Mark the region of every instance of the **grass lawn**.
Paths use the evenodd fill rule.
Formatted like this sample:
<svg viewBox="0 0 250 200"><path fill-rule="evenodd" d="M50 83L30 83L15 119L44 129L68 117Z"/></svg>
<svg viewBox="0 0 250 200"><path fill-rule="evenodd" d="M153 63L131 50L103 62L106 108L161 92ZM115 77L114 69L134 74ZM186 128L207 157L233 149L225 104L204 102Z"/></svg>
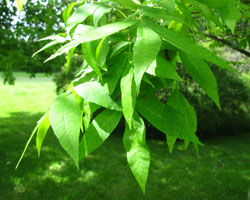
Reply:
<svg viewBox="0 0 250 200"><path fill-rule="evenodd" d="M177 143L174 152L170 155L165 141L153 140L148 141L152 159L145 196L143 196L127 164L125 152L122 145L121 133L116 132L96 151L80 162L80 171L75 168L72 160L61 148L50 130L44 143L40 157L38 159L34 139L29 147L24 158L16 172L15 166L26 142L37 121L47 109L55 96L55 85L50 78L40 75L35 79L29 79L23 74L19 72L15 86L3 85L1 79L0 89L0 200L17 200L21 199L28 200L100 200L140 200L144 199L153 200L246 200L250 186L250 134L246 132L234 137L219 137L201 140L206 146L200 148L200 156L198 160L195 152L191 145L186 152L182 142Z"/></svg>

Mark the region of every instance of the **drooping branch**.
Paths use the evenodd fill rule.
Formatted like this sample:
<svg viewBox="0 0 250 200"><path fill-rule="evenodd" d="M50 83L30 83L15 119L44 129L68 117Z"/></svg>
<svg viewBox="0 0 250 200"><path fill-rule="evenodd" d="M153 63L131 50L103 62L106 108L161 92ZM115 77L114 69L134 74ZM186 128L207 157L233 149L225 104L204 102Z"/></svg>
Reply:
<svg viewBox="0 0 250 200"><path fill-rule="evenodd" d="M226 40L210 34L204 34L205 36L217 41L218 41L224 44L237 51L243 54L248 57L250 57L250 52L240 48L236 46L232 43Z"/></svg>

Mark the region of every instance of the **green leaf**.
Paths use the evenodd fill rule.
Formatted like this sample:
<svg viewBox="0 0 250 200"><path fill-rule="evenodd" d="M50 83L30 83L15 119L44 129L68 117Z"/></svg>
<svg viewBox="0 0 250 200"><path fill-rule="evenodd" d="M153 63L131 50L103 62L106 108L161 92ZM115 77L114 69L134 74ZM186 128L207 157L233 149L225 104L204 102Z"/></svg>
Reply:
<svg viewBox="0 0 250 200"><path fill-rule="evenodd" d="M192 15L189 10L185 5L185 4L181 2L175 1L177 5L187 19L190 24L193 24L194 21Z"/></svg>
<svg viewBox="0 0 250 200"><path fill-rule="evenodd" d="M71 60L75 50L75 46L74 48L72 48L69 52L67 56L66 71L66 75L68 75L70 68Z"/></svg>
<svg viewBox="0 0 250 200"><path fill-rule="evenodd" d="M237 22L241 17L241 14L238 8L234 5L230 4L231 5L227 4L229 5L223 7L219 9L218 10L220 14L225 22L225 23L231 31L233 34L234 32L235 26Z"/></svg>
<svg viewBox="0 0 250 200"><path fill-rule="evenodd" d="M84 101L84 107L83 109L84 113L83 122L85 130L87 130L90 124L91 118L93 113L91 112L90 103L88 101Z"/></svg>
<svg viewBox="0 0 250 200"><path fill-rule="evenodd" d="M69 31L76 25L82 22L89 16L93 14L95 10L99 7L100 4L94 3L90 4L85 4L77 8L67 21L66 28L67 32L71 32Z"/></svg>
<svg viewBox="0 0 250 200"><path fill-rule="evenodd" d="M78 39L76 38L82 37L80 36L86 32L86 31L90 31L96 29L92 26L83 24L78 24L74 30L73 37L73 39Z"/></svg>
<svg viewBox="0 0 250 200"><path fill-rule="evenodd" d="M106 58L109 52L109 43L107 38L105 36L100 42L97 47L96 50L96 59L98 64L102 69L103 67L106 62Z"/></svg>
<svg viewBox="0 0 250 200"><path fill-rule="evenodd" d="M25 153L29 145L37 130L39 126L39 124L37 124L29 138L26 144L21 156L20 157L18 162L15 168L16 169L17 169L24 156Z"/></svg>
<svg viewBox="0 0 250 200"><path fill-rule="evenodd" d="M111 7L104 5L99 5L101 6L97 8L94 13L93 18L93 22L94 26L95 26L97 27L100 20L105 14L110 12L112 9Z"/></svg>
<svg viewBox="0 0 250 200"><path fill-rule="evenodd" d="M133 67L128 63L127 63L122 76L120 84L121 90L121 99L123 111L124 116L127 123L130 129L132 128L132 120L134 112L135 105L136 99L136 88L133 73Z"/></svg>
<svg viewBox="0 0 250 200"><path fill-rule="evenodd" d="M76 5L80 2L72 2L63 12L63 16L64 22L66 25L68 18L69 20L69 18L71 14L72 9L76 6L74 5Z"/></svg>
<svg viewBox="0 0 250 200"><path fill-rule="evenodd" d="M59 42L57 41L52 41L50 42L34 53L32 56L33 57L37 54L43 51L48 48L53 46L57 44L59 44Z"/></svg>
<svg viewBox="0 0 250 200"><path fill-rule="evenodd" d="M158 4L160 6L166 9L168 13L173 14L174 14L174 13L176 9L176 7L175 9L176 5L175 1L171 0L166 1L160 0L153 0L153 2Z"/></svg>
<svg viewBox="0 0 250 200"><path fill-rule="evenodd" d="M199 1L190 0L188 1L192 1L190 2L195 5L195 7L199 8L204 16L205 16L208 22L212 22L216 25L222 29L223 29L223 26L217 14L214 13L214 9L211 9L210 6L206 6L211 2L209 1L200 1L204 3L197 2ZM220 1L214 0L218 2Z"/></svg>
<svg viewBox="0 0 250 200"><path fill-rule="evenodd" d="M65 45L56 51L56 53L50 56L45 62L49 61L49 60L53 59L58 56L69 51L72 47L75 47L82 43L84 43L100 39L107 36L111 35L124 29L135 24L137 22L133 20L129 20L127 21L122 21L109 24L99 27L93 30L86 31L85 33L81 35L77 38Z"/></svg>
<svg viewBox="0 0 250 200"><path fill-rule="evenodd" d="M177 138L182 139L186 142L193 142L194 146L201 145L201 144L198 138L195 134L195 133L197 129L197 119L196 114L193 108L185 98L180 92L176 90L171 95L168 99L167 101L165 117L166 132L165 132L167 137L168 143L169 144L174 144L174 142ZM169 148L171 153L173 146L170 145Z"/></svg>
<svg viewBox="0 0 250 200"><path fill-rule="evenodd" d="M138 6L138 5L131 0L110 0L119 4L123 7L131 10L136 10Z"/></svg>
<svg viewBox="0 0 250 200"><path fill-rule="evenodd" d="M99 77L102 81L102 74L96 60L95 48L96 46L96 41L92 41L92 42L83 43L82 45L82 49L84 58L87 62L89 65L95 72Z"/></svg>
<svg viewBox="0 0 250 200"><path fill-rule="evenodd" d="M231 70L236 71L235 69L228 65L225 61L201 46L196 45L191 39L181 34L165 28L159 25L149 21L147 21L147 25L148 23L152 29L156 32L166 41L172 45L183 51L196 57L199 58L206 60L215 64L221 67L223 67Z"/></svg>
<svg viewBox="0 0 250 200"><path fill-rule="evenodd" d="M16 0L16 5L20 13L22 11L23 7L23 0Z"/></svg>
<svg viewBox="0 0 250 200"><path fill-rule="evenodd" d="M110 97L107 90L97 82L95 81L91 82L86 82L73 87L74 88L77 94L83 98L83 99L96 104L110 109L115 110L121 111L121 107Z"/></svg>
<svg viewBox="0 0 250 200"><path fill-rule="evenodd" d="M40 158L40 153L43 141L45 137L50 126L49 115L49 113L46 113L39 121L38 123L39 125L37 132L36 141L36 146L38 151L38 155Z"/></svg>
<svg viewBox="0 0 250 200"><path fill-rule="evenodd" d="M175 16L168 14L166 10L159 8L157 8L145 6L144 7L140 7L139 9L142 14L146 16L150 17L157 20L165 20L163 21L171 20L185 24L187 23L182 19L176 16Z"/></svg>
<svg viewBox="0 0 250 200"><path fill-rule="evenodd" d="M75 98L72 94L70 95L62 94L55 99L51 106L49 113L49 119L53 130L61 145L72 158L76 165L78 169L79 166L79 139L80 133L81 113L80 109L77 102L76 102Z"/></svg>
<svg viewBox="0 0 250 200"><path fill-rule="evenodd" d="M159 56L157 56L157 58L150 66L147 70L146 72L152 75L160 77L167 78L180 81L184 81L183 80L177 73L174 69L174 65L173 67L170 62L169 62L165 59Z"/></svg>
<svg viewBox="0 0 250 200"><path fill-rule="evenodd" d="M38 121L36 126L32 132L32 133L29 138L26 144L21 156L20 157L18 162L15 168L16 169L17 169L24 156L25 153L31 141L38 129L41 123L46 116L47 112L46 114L42 116L40 120Z"/></svg>
<svg viewBox="0 0 250 200"><path fill-rule="evenodd" d="M70 39L69 35L68 37L66 33L58 33L60 34L52 35L39 39L38 41L51 40L55 40L61 42L61 43L65 41L65 38L67 38L67 40L71 40Z"/></svg>
<svg viewBox="0 0 250 200"><path fill-rule="evenodd" d="M213 73L209 67L207 63L202 60L189 55L183 52L180 52L180 56L184 66L187 71L191 76L205 91L211 99L215 102L219 109L221 109L219 101L218 91L216 78L215 77Z"/></svg>
<svg viewBox="0 0 250 200"><path fill-rule="evenodd" d="M129 128L127 124L126 123L125 132L123 138L123 142L127 155L127 159L131 170L144 194L145 194L145 191L148 174L149 170L150 162L150 154L149 149L146 143L145 132L145 126L142 118L136 113L135 114L133 118L133 124L132 129Z"/></svg>
<svg viewBox="0 0 250 200"><path fill-rule="evenodd" d="M130 42L124 41L120 41L122 42L119 42L111 47L111 49L110 58L111 58L120 53L128 47L129 43Z"/></svg>
<svg viewBox="0 0 250 200"><path fill-rule="evenodd" d="M39 40L39 41L48 40L54 40L50 42L44 46L39 50L32 55L33 58L36 54L37 54L43 51L48 48L53 46L57 44L63 43L68 40L70 39L67 37L60 36L59 34L57 35L53 35Z"/></svg>
<svg viewBox="0 0 250 200"><path fill-rule="evenodd" d="M117 56L113 58L112 57L111 63L108 69L108 73L103 76L104 87L108 90L110 95L113 93L121 77L123 70L124 67L127 61L127 57L129 57L125 54L121 54Z"/></svg>
<svg viewBox="0 0 250 200"><path fill-rule="evenodd" d="M139 92L140 85L143 75L152 62L154 61L160 49L161 44L161 40L157 33L156 33L150 28L144 24L140 23L137 29L137 38L133 48L133 54L134 74L134 80L135 78L137 92Z"/></svg>
<svg viewBox="0 0 250 200"><path fill-rule="evenodd" d="M83 137L80 143L79 152L79 158L80 160L96 149L103 144L103 143L109 136L114 130L118 124L121 118L122 114L123 113L115 111L109 110L104 110L92 121L89 127L83 136Z"/></svg>
<svg viewBox="0 0 250 200"><path fill-rule="evenodd" d="M167 105L163 104L159 100L152 98L138 98L136 102L136 108L144 118L148 120L152 125L162 132L166 134L168 141L169 149L171 153L173 148L174 143L177 138L185 140L187 142L193 142L194 145L201 144L195 134L197 126L197 120L195 112L192 107L181 93L176 91L168 98Z"/></svg>
<svg viewBox="0 0 250 200"><path fill-rule="evenodd" d="M142 116L146 119L156 128L162 132L165 133L167 132L164 115L166 113L166 109L165 105L155 98L137 98L136 103L136 108Z"/></svg>

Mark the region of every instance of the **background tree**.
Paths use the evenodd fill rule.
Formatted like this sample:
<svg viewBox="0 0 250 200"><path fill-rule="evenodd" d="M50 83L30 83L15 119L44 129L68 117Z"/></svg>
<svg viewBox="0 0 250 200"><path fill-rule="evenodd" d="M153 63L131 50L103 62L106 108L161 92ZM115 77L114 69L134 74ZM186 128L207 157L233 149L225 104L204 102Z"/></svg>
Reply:
<svg viewBox="0 0 250 200"><path fill-rule="evenodd" d="M0 39L1 43L0 62L0 70L3 71L4 81L13 84L15 79L12 72L17 71L24 71L29 73L33 76L38 72L42 72L51 73L59 70L65 61L66 60L62 57L56 61L51 61L53 62L43 64L44 58L48 56L56 50L53 48L43 52L32 59L31 57L34 52L45 44L44 42L38 42L38 39L42 38L49 34L55 34L60 32L64 29L61 26L63 21L62 18L62 10L66 3L63 2L57 3L50 1L43 3L39 1L27 1L21 13L16 8L14 0L10 1L0 1L0 11L2 14L0 18Z"/></svg>

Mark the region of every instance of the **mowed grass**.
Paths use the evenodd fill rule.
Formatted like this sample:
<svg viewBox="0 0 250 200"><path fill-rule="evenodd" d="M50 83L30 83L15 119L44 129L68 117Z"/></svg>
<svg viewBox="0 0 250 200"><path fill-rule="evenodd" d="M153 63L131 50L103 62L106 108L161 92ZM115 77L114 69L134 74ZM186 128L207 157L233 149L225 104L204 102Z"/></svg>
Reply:
<svg viewBox="0 0 250 200"><path fill-rule="evenodd" d="M190 146L185 152L183 142L177 142L173 153L169 154L166 142L158 140L149 140L148 144L151 150L151 163L145 197L141 192L127 164L125 152L122 143L121 133L117 131L96 151L80 162L80 170L75 168L72 160L60 146L51 130L45 139L40 158L38 158L35 146L35 138L30 145L25 156L18 169L15 172L15 166L22 152L24 146L37 121L48 108L55 96L55 85L50 78L40 75L35 79L29 79L23 74L19 72L15 86L4 85L0 82L0 199L7 200L31 199L48 200L139 200L147 199L152 200L247 200L248 193L250 186L250 135L248 131L237 136L225 137L218 137L207 139L201 139L206 146L200 148L200 155L198 160L194 149Z"/></svg>

